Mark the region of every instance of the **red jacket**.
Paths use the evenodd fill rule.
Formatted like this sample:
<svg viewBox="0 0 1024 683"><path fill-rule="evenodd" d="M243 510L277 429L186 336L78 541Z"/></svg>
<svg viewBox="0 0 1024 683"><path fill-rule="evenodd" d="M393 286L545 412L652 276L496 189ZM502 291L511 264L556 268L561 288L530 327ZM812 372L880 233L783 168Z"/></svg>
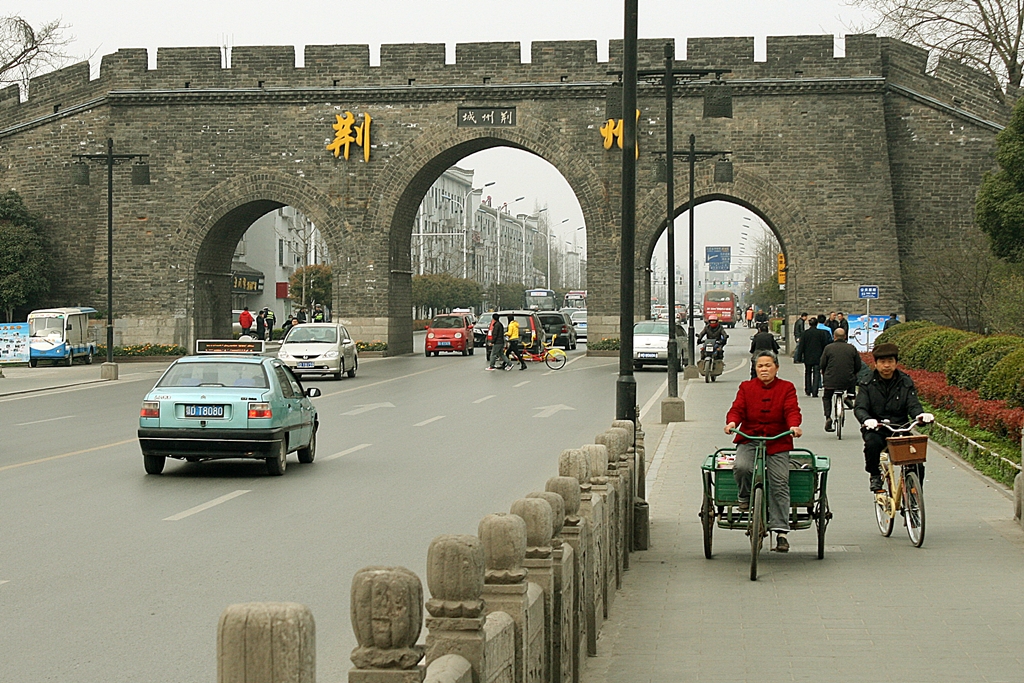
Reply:
<svg viewBox="0 0 1024 683"><path fill-rule="evenodd" d="M727 415L726 423L736 423L738 429L752 436L774 436L801 424L802 420L795 387L791 382L778 378L766 387L759 378L748 380L741 383L735 400ZM767 454L773 454L793 449L792 435L767 443ZM734 443L742 443L748 441L737 434Z"/></svg>
<svg viewBox="0 0 1024 683"><path fill-rule="evenodd" d="M242 328L251 328L253 324L254 319L250 312L244 309L239 316L239 323Z"/></svg>

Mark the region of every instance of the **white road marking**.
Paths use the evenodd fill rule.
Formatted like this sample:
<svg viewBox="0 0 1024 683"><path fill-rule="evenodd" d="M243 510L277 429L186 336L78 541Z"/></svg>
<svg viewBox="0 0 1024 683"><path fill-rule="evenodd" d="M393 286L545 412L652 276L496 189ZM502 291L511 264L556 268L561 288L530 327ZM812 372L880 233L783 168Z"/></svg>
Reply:
<svg viewBox="0 0 1024 683"><path fill-rule="evenodd" d="M162 521L178 521L228 501L242 495L250 492L250 490L236 490L205 503L194 507L172 516L166 518Z"/></svg>
<svg viewBox="0 0 1024 683"><path fill-rule="evenodd" d="M513 386L513 388L517 388L525 385L529 383L530 381L531 380L526 380L524 381L519 383Z"/></svg>
<svg viewBox="0 0 1024 683"><path fill-rule="evenodd" d="M668 379L666 378L657 390L643 407L640 414L644 418L646 417L655 403L667 389L668 383Z"/></svg>
<svg viewBox="0 0 1024 683"><path fill-rule="evenodd" d="M366 384L360 384L359 386L328 393L323 393L320 397L327 397L357 391L376 386L413 377L419 375L433 372L448 366L439 364L425 370Z"/></svg>
<svg viewBox="0 0 1024 683"><path fill-rule="evenodd" d="M496 395L490 395L483 397L472 402L475 404L479 404L484 402L492 398L496 397Z"/></svg>
<svg viewBox="0 0 1024 683"><path fill-rule="evenodd" d="M321 462L325 462L340 458L355 452L367 448L373 444L364 443L320 459Z"/></svg>
<svg viewBox="0 0 1024 683"><path fill-rule="evenodd" d="M542 374L546 375L563 370L570 365L582 359L588 357L584 354L576 357L571 360L567 361L565 365L557 370L551 369Z"/></svg>
<svg viewBox="0 0 1024 683"><path fill-rule="evenodd" d="M381 408L394 408L395 406L389 402L382 402L384 403L362 404L349 411L341 413L341 415L346 415L350 416L357 415L372 411Z"/></svg>
<svg viewBox="0 0 1024 683"><path fill-rule="evenodd" d="M27 422L15 424L14 426L25 426L38 424L61 420L66 419L70 419L78 416L70 415L69 416L65 416L45 419L41 420Z"/></svg>
<svg viewBox="0 0 1024 683"><path fill-rule="evenodd" d="M447 416L439 415L421 422L413 425L415 427L420 427L445 418Z"/></svg>
<svg viewBox="0 0 1024 683"><path fill-rule="evenodd" d="M535 418L548 418L561 411L575 411L575 408L562 404L555 405L552 405L540 407L534 407L535 410L539 410L542 411L532 416Z"/></svg>
<svg viewBox="0 0 1024 683"><path fill-rule="evenodd" d="M0 585L4 584L9 582L9 580L0 580Z"/></svg>

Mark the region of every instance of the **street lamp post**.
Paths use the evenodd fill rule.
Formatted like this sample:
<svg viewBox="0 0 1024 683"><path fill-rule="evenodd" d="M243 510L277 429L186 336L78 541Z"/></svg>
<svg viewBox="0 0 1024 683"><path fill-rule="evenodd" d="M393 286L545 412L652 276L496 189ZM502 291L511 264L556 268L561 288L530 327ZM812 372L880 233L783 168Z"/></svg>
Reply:
<svg viewBox="0 0 1024 683"><path fill-rule="evenodd" d="M637 43L638 0L625 0L624 12L622 126L622 181L620 263L620 306L619 323L620 333L619 372L616 382L616 419L636 421L636 382L632 367L635 272L634 267L636 192L636 159Z"/></svg>
<svg viewBox="0 0 1024 683"><path fill-rule="evenodd" d="M149 154L114 154L113 149L113 139L108 137L106 154L75 154L71 156L77 160L72 166L74 184L89 185L89 168L86 161L98 161L106 165L107 173L107 313L106 340L106 361L101 368L101 377L105 379L118 379L118 366L113 360L114 331L112 310L113 306L112 286L113 272L113 166L124 161L135 160L132 170L132 185L150 185L148 158Z"/></svg>

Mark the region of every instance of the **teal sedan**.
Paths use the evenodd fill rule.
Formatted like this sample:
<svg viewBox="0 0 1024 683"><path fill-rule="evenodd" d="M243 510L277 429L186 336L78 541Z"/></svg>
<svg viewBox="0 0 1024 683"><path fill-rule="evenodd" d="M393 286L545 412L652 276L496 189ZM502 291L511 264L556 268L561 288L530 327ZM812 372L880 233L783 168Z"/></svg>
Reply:
<svg viewBox="0 0 1024 683"><path fill-rule="evenodd" d="M161 474L167 457L193 462L230 458L264 459L270 476L285 473L288 452L297 452L299 463L312 463L315 456L318 414L310 399L321 394L318 388L304 389L290 369L278 359L252 355L201 355L182 358L171 364L144 399L140 413L138 436L147 474Z"/></svg>

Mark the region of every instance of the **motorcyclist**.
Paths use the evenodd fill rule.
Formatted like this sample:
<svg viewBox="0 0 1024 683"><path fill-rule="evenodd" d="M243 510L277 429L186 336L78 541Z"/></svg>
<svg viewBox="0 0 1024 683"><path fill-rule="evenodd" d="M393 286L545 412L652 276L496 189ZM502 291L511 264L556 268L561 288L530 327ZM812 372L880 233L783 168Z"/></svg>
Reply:
<svg viewBox="0 0 1024 683"><path fill-rule="evenodd" d="M728 337L724 327L720 322L716 314L711 314L708 319L707 323L697 339L697 345L702 344L706 338L715 342L716 353L715 358L720 360L724 355L722 348L727 343ZM702 358L706 355L702 349L701 354Z"/></svg>

